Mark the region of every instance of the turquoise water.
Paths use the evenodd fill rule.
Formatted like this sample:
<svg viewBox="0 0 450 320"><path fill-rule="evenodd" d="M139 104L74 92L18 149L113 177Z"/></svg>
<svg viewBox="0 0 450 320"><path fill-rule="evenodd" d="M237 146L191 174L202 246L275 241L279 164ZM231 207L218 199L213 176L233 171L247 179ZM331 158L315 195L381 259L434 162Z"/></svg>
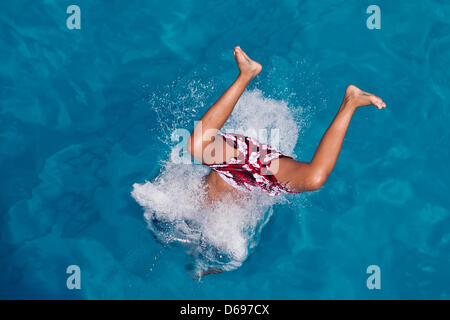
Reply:
<svg viewBox="0 0 450 320"><path fill-rule="evenodd" d="M368 1L127 1L76 1L81 9L81 30L68 30L66 24L68 1L12 1L0 3L1 82L0 133L0 298L119 299L365 299L450 298L449 130L450 68L450 3L446 1L376 1L381 9L381 30L369 30L366 25ZM322 135L338 110L346 85L353 83L384 98L388 107L382 111L370 106L355 113L334 172L321 190L292 197L287 204L274 204L272 215L259 235L259 242L238 269L194 282L186 270L191 261L182 246L168 246L158 243L143 217L144 210L132 197L133 184L156 178L169 158L172 144L163 138L174 128L189 128L238 74L230 50L237 44L263 65L263 71L249 89L288 107L299 124L294 152L299 160L309 161ZM81 267L81 290L66 289L66 267L73 264ZM381 270L381 290L367 290L367 266L378 265Z"/></svg>

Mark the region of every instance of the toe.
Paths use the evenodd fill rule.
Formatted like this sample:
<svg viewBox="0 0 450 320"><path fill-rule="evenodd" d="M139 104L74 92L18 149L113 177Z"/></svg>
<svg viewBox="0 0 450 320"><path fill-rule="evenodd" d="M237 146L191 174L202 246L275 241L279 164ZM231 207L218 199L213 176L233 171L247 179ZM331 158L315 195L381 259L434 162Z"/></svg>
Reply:
<svg viewBox="0 0 450 320"><path fill-rule="evenodd" d="M377 104L376 104L379 109L384 108L386 106L385 103L381 100L383 99L379 99L377 102Z"/></svg>

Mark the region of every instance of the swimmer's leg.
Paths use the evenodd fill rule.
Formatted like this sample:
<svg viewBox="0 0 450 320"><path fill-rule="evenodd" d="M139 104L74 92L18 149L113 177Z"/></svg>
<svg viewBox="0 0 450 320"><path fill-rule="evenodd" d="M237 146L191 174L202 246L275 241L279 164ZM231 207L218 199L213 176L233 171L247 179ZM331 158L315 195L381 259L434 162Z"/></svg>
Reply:
<svg viewBox="0 0 450 320"><path fill-rule="evenodd" d="M298 192L316 190L321 188L334 168L342 146L345 135L351 119L355 111L359 107L369 105L374 105L379 109L385 108L386 105L381 98L365 92L350 84L346 91L344 99L337 114L329 127L323 136L317 149L310 163L295 161L291 159L287 159L280 165L279 174L276 176L282 184L287 184L293 189Z"/></svg>
<svg viewBox="0 0 450 320"><path fill-rule="evenodd" d="M262 70L262 66L258 63L250 59L240 47L235 47L233 53L240 71L239 75L232 85L226 91L209 109L200 120L194 129L190 137L188 144L188 149L192 156L198 161L202 161L203 150L211 143L218 130L220 130L232 112L237 101L253 78Z"/></svg>

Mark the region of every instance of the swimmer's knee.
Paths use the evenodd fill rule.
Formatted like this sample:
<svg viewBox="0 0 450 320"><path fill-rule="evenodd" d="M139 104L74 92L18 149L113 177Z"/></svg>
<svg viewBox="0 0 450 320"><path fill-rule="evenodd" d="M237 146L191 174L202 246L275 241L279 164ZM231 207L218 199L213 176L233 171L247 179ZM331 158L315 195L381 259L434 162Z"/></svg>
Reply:
<svg viewBox="0 0 450 320"><path fill-rule="evenodd" d="M328 176L326 173L320 170L317 170L311 174L311 176L309 179L309 183L311 190L311 191L318 190L323 187L323 186L327 180Z"/></svg>
<svg viewBox="0 0 450 320"><path fill-rule="evenodd" d="M297 162L297 166L291 170L292 178L290 183L294 191L299 192L315 191L323 187L329 175L322 169L312 165L306 162Z"/></svg>

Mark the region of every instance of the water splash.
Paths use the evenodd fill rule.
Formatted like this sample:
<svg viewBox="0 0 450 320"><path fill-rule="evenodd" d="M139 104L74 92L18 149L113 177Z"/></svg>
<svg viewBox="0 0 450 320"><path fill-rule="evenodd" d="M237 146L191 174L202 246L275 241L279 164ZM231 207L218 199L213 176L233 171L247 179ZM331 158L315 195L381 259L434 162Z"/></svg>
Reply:
<svg viewBox="0 0 450 320"><path fill-rule="evenodd" d="M200 165L186 164L176 164L168 161L163 164L160 174L152 181L133 184L132 197L144 208L149 227L159 241L165 244L178 243L186 247L189 254L194 258L194 273L213 268L219 268L225 270L232 270L241 266L253 248L257 245L262 228L269 220L273 212L272 207L275 203L287 202L285 196L273 197L257 193L244 203L216 202L213 207L205 207L202 200L206 195L202 179L210 170ZM245 91L238 102L230 118L221 131L247 134L265 132L270 132L275 129L279 131L279 148L284 154L292 155L298 138L299 126L295 119L295 114L284 101L265 98L260 90ZM194 117L189 110L178 105L174 111L173 123L166 121L161 125L162 134L166 137L170 136L169 129L174 129L183 117L182 124L192 121L198 120L199 116ZM166 104L152 101L152 106L157 113L165 113L172 111ZM256 138L262 142L269 142L270 135L258 135ZM198 93L197 89L189 91L196 94L180 101L196 99ZM169 139L165 143L169 149L173 148ZM164 114L160 117L168 116Z"/></svg>

